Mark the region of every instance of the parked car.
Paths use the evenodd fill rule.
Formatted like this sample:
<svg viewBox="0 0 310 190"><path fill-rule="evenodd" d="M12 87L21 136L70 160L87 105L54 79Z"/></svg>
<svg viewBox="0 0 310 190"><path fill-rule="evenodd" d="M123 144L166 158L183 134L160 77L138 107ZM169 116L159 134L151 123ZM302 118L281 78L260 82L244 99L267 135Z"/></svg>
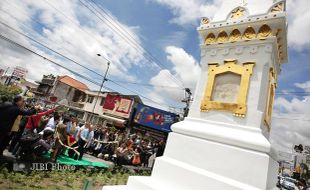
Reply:
<svg viewBox="0 0 310 190"><path fill-rule="evenodd" d="M283 182L284 177L280 175L278 175L278 180L276 186L279 188L283 186L281 185Z"/></svg>
<svg viewBox="0 0 310 190"><path fill-rule="evenodd" d="M288 177L284 177L281 185L283 188L290 190L295 190L297 181L295 179Z"/></svg>

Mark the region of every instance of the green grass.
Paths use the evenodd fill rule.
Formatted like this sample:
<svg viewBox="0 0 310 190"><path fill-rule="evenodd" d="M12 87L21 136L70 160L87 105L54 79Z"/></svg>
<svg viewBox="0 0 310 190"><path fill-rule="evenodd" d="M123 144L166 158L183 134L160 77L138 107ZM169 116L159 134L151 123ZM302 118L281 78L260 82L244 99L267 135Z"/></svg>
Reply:
<svg viewBox="0 0 310 190"><path fill-rule="evenodd" d="M74 189L81 190L88 180L92 185L92 189L96 190L102 189L102 186L107 185L121 185L126 184L129 176L134 175L142 175L147 176L151 173L146 171L138 173L131 173L128 171L123 169L115 170L106 170L90 171L82 169L75 171L34 171L29 174L26 174L18 172L10 172L5 168L0 171L0 189L13 190L42 190L40 189L49 190L76 190Z"/></svg>

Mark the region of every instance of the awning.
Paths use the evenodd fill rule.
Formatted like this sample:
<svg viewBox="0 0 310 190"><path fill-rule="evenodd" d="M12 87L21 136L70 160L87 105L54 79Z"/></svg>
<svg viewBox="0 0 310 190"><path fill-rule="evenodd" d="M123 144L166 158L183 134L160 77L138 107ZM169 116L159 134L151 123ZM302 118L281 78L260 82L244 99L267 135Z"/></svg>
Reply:
<svg viewBox="0 0 310 190"><path fill-rule="evenodd" d="M113 121L119 123L123 124L127 121L119 118L118 118L106 115L101 115L99 116L105 119Z"/></svg>

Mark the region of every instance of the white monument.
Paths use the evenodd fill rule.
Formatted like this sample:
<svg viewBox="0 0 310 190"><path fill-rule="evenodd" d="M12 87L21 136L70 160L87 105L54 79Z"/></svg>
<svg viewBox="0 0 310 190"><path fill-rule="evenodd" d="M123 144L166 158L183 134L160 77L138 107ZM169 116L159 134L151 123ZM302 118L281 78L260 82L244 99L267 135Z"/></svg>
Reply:
<svg viewBox="0 0 310 190"><path fill-rule="evenodd" d="M213 21L207 18L203 18L197 30L203 40L201 46L201 59L202 71L197 85L193 103L190 109L189 116L183 121L172 125L173 132L169 134L168 140L164 156L156 159L151 177L130 177L126 186L104 187L103 190L115 190L119 189L130 190L258 190L268 190L275 189L277 178L278 163L274 159L271 146L268 140L271 123L271 117L277 79L282 64L287 62L287 49L286 34L287 28L285 14L285 1L277 1L261 13L253 15L249 9L251 0L246 7L241 6L231 9L225 20Z"/></svg>

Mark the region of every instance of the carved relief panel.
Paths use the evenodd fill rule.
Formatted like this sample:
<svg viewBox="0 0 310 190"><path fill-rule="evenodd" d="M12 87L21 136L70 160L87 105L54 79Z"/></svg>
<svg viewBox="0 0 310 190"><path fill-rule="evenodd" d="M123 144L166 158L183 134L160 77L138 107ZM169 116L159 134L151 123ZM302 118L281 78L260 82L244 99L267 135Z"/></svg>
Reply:
<svg viewBox="0 0 310 190"><path fill-rule="evenodd" d="M252 73L255 62L247 62L242 65L237 65L237 60L225 60L223 65L219 65L218 63L209 63L208 70L208 80L203 99L201 103L201 111L218 110L228 111L232 112L236 116L241 117L245 117L247 108L247 99L248 89L250 81L250 77Z"/></svg>

